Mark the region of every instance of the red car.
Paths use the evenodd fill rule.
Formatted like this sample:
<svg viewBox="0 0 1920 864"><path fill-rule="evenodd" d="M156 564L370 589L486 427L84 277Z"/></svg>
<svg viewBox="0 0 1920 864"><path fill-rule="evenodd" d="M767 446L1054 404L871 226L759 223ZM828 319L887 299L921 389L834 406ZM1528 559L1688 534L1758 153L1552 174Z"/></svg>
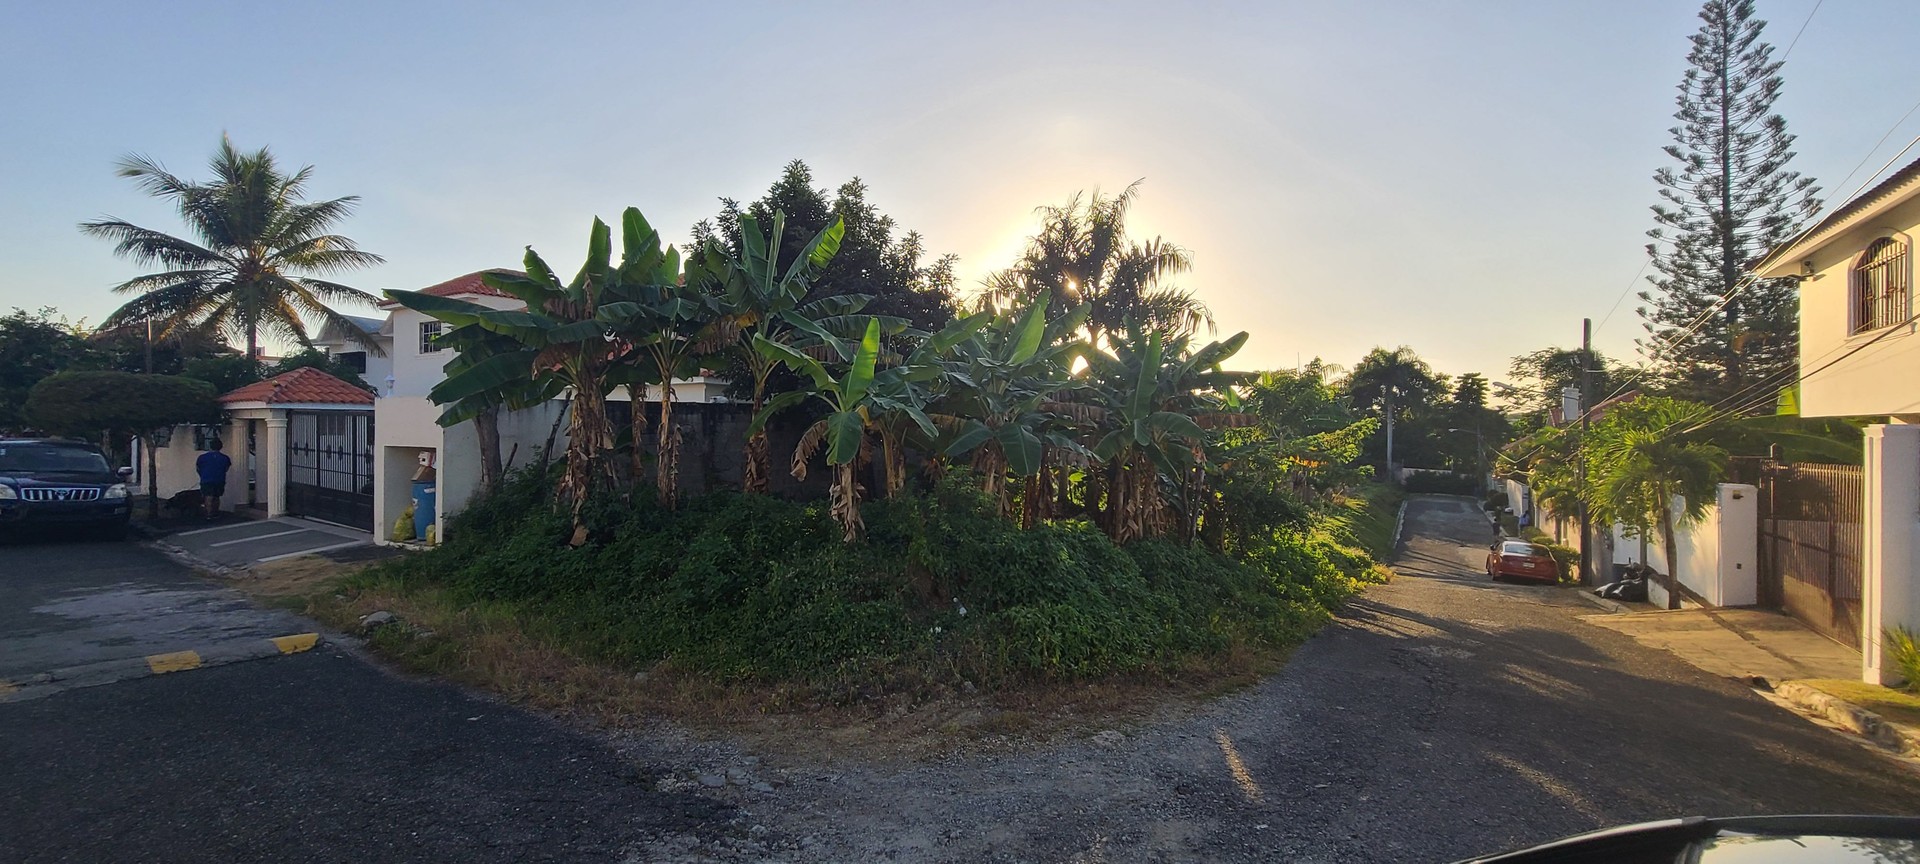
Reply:
<svg viewBox="0 0 1920 864"><path fill-rule="evenodd" d="M1496 581L1506 578L1524 579L1552 583L1560 579L1559 565L1544 546L1528 542L1508 539L1494 542L1489 549L1485 565L1486 573Z"/></svg>

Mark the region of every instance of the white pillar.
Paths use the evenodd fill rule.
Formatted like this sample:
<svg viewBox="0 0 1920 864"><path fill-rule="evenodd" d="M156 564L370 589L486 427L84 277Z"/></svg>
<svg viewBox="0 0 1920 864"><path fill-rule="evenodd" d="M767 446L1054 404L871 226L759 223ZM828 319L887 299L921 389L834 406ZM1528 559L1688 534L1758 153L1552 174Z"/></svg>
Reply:
<svg viewBox="0 0 1920 864"><path fill-rule="evenodd" d="M248 470L247 419L233 419L222 435L223 451L231 460L226 482L226 493L221 502L222 510L229 510L248 503Z"/></svg>
<svg viewBox="0 0 1920 864"><path fill-rule="evenodd" d="M1902 677L1897 665L1884 654L1882 630L1899 625L1920 632L1920 574L1916 574L1915 535L1920 532L1920 425L1872 425L1864 433L1864 470L1862 632L1863 680L1868 683L1890 684Z"/></svg>
<svg viewBox="0 0 1920 864"><path fill-rule="evenodd" d="M265 488L265 495L268 517L278 517L286 514L286 488L288 468L288 420L283 412L275 411L276 415L266 420L266 440L258 459L261 468L259 481Z"/></svg>

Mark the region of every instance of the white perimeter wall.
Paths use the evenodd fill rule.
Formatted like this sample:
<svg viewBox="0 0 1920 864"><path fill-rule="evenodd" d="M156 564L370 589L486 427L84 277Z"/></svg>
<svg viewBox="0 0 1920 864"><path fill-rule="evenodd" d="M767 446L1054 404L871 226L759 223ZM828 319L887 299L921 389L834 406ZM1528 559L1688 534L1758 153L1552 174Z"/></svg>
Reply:
<svg viewBox="0 0 1920 864"><path fill-rule="evenodd" d="M423 396L376 399L375 435L378 451L375 463L375 506L376 538L385 543L397 519L410 502L419 452L433 451L436 464L436 537L443 537L447 521L469 502L480 486L479 445L471 420L443 430L436 422L441 410ZM510 470L536 462L564 402L555 399L531 410L503 413L499 419L502 456ZM564 423L554 438L555 450L564 448L567 438Z"/></svg>
<svg viewBox="0 0 1920 864"><path fill-rule="evenodd" d="M1680 583L1716 606L1745 606L1757 603L1757 488L1746 484L1720 484L1715 502L1700 520L1678 530L1675 543L1679 566L1675 575ZM1623 525L1612 527L1615 564L1644 563L1661 573L1669 572L1663 542L1657 530L1645 538L1645 560L1641 556L1642 537L1629 536ZM1667 607L1667 591L1656 581L1649 582L1649 602L1660 608ZM1675 497L1675 512L1682 510L1685 501Z"/></svg>

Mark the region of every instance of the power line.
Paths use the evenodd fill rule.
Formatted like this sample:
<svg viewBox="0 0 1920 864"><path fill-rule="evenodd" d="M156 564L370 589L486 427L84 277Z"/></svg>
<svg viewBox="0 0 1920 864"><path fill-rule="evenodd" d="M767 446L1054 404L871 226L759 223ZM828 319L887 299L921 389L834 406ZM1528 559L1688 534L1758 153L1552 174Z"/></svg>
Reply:
<svg viewBox="0 0 1920 864"><path fill-rule="evenodd" d="M1760 280L1756 272L1750 272L1738 280L1708 309L1702 313L1683 330L1649 352L1647 362L1628 375L1613 392L1596 403L1603 402L1618 395L1647 374L1660 359L1658 355L1674 348L1683 340L1696 332L1736 296ZM1920 110L1920 101L1916 101L1874 146L1861 161L1841 182L1845 183L1858 173L1876 151L1916 110ZM1877 177L1920 143L1920 136L1917 136L1864 181L1845 199L1850 201L1863 192ZM1788 248L1804 240L1832 214L1830 213L1811 222L1791 239L1775 248ZM1822 203L1821 210L1827 210L1837 195L1837 190ZM1583 406L1583 410L1591 410L1589 406Z"/></svg>

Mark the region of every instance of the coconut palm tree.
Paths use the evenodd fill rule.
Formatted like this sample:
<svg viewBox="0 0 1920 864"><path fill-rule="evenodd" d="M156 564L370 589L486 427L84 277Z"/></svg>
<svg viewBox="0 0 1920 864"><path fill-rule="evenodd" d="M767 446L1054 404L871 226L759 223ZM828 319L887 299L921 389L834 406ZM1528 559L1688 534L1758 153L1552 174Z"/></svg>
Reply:
<svg viewBox="0 0 1920 864"><path fill-rule="evenodd" d="M214 180L196 183L173 175L148 157L128 156L119 163L118 176L135 179L144 192L173 202L194 239L186 239L110 217L80 224L84 233L116 242L115 252L143 265L158 264L164 269L128 280L113 289L117 293L141 295L109 315L102 328L151 323L162 337L195 330L210 330L245 339L248 357L257 361L261 336L281 337L309 347L308 318L330 325L378 355L381 350L371 337L330 307L329 303L377 304L372 294L312 275L354 270L382 263L381 257L359 250L352 239L329 232L353 210L357 196L306 202L303 190L313 171L311 165L287 175L266 148L243 154L225 137L210 164Z"/></svg>
<svg viewBox="0 0 1920 864"><path fill-rule="evenodd" d="M1188 251L1159 237L1133 242L1126 234L1127 213L1135 200L1140 182L1136 181L1116 196L1102 196L1096 191L1089 200L1077 194L1063 206L1040 208L1042 227L1016 265L988 279L986 300L1000 306L1037 295L1049 296L1055 309L1069 309L1086 302L1091 306L1086 325L1092 342L1098 346L1103 335L1120 329L1130 320L1168 335L1187 335L1204 326L1210 329L1214 323L1209 309L1191 294L1165 281L1192 268Z"/></svg>
<svg viewBox="0 0 1920 864"><path fill-rule="evenodd" d="M1591 433L1586 443L1588 482L1585 492L1591 512L1603 520L1624 525L1641 534L1657 529L1662 537L1667 565L1665 577L1669 609L1679 609L1680 599L1675 571L1677 559L1676 529L1698 520L1715 501L1716 487L1724 472L1728 456L1725 450L1704 440L1708 406L1664 397L1646 397L1614 410Z"/></svg>

